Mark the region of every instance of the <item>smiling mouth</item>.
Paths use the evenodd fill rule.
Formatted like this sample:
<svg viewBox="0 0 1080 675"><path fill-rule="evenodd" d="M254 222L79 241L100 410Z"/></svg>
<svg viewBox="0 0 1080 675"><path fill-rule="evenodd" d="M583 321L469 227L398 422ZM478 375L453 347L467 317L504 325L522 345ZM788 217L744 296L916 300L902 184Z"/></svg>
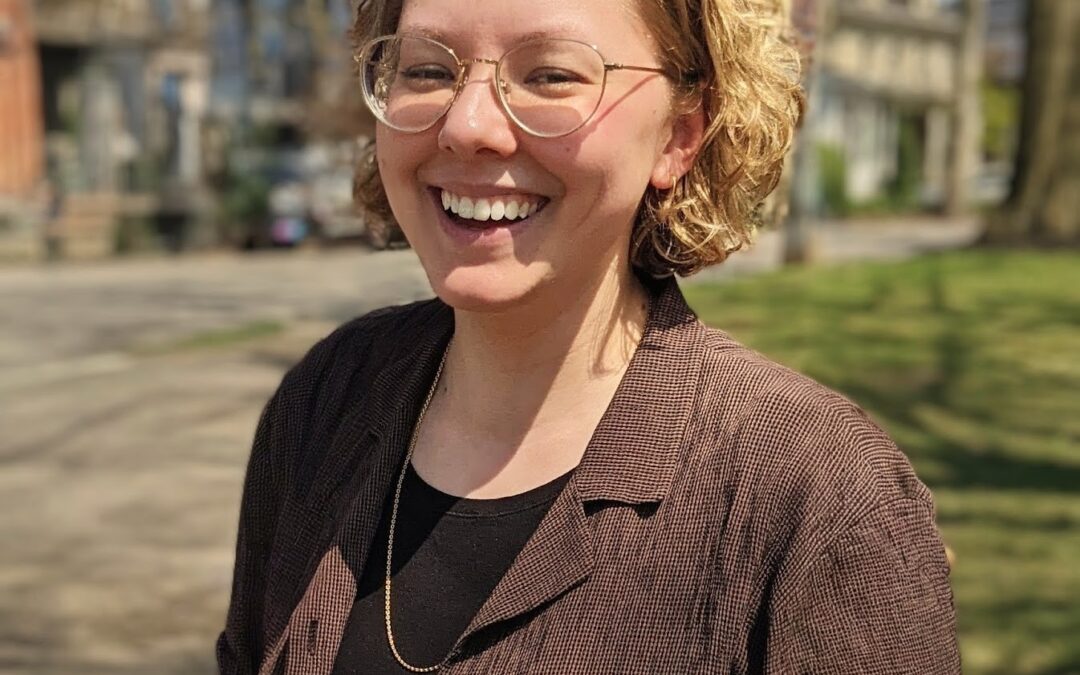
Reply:
<svg viewBox="0 0 1080 675"><path fill-rule="evenodd" d="M441 202L442 207L451 220L464 227L475 229L486 229L506 225L513 225L527 220L544 209L550 200L541 196L489 197L471 197L459 195L444 189L432 188L437 200Z"/></svg>

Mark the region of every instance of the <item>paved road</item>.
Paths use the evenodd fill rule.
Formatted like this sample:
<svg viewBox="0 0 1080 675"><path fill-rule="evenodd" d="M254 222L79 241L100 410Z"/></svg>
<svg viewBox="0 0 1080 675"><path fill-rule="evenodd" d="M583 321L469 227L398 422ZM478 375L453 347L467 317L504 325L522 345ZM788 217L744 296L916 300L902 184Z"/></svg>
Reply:
<svg viewBox="0 0 1080 675"><path fill-rule="evenodd" d="M6 320L0 330L0 369L36 366L59 360L165 344L180 337L261 320L288 322L298 320L340 321L379 306L429 296L429 286L412 252L405 250L376 253L352 248L327 252L306 251L245 256L222 255L167 259L149 259L67 266L0 269L0 317L18 317L17 321Z"/></svg>
<svg viewBox="0 0 1080 675"><path fill-rule="evenodd" d="M373 253L346 250L130 261L109 264L0 270L0 541L0 673L213 673L212 646L227 600L240 482L258 412L285 370L313 342L343 320L375 307L423 297L431 293L411 251ZM863 227L820 227L820 250L825 260L895 257L966 244L975 235L972 223L908 222ZM737 254L728 264L699 278L714 279L769 270L778 263L779 238L767 232L752 252ZM214 347L182 347L189 336L268 321L278 322L280 332Z"/></svg>
<svg viewBox="0 0 1080 675"><path fill-rule="evenodd" d="M228 592L242 473L258 413L286 369L316 340L342 321L376 307L429 295L429 287L411 252L370 253L355 251L135 261L98 265L0 270L0 486L0 634L0 673L213 673L212 642L222 622ZM282 331L256 339L204 348L182 347L188 337L266 321L277 321Z"/></svg>

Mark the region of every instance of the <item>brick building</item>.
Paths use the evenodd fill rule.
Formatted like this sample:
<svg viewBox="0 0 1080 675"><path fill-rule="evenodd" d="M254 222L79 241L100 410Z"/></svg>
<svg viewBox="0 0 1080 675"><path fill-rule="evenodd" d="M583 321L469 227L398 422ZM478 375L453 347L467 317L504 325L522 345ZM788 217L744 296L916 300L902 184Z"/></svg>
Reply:
<svg viewBox="0 0 1080 675"><path fill-rule="evenodd" d="M22 199L19 233L0 231L0 250L29 252L21 257L40 257L46 250L69 257L99 257L111 254L117 246L120 222L138 220L167 235L171 224L197 215L204 183L201 161L201 124L207 104L211 60L206 52L209 0L0 0L0 25L14 26L0 31L15 36L0 59L0 82L5 96L0 112L5 118L0 127L0 193L14 193ZM38 193L48 199L28 200L26 195L40 185L48 188Z"/></svg>
<svg viewBox="0 0 1080 675"><path fill-rule="evenodd" d="M2 97L0 109L0 197L25 199L38 188L43 174L43 135L41 123L41 102L39 66L28 0L0 0L0 90Z"/></svg>

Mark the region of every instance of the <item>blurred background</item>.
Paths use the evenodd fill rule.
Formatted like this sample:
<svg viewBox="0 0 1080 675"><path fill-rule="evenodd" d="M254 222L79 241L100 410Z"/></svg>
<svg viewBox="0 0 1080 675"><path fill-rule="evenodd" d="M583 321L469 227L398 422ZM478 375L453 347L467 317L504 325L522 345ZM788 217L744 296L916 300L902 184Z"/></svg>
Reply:
<svg viewBox="0 0 1080 675"><path fill-rule="evenodd" d="M210 673L228 596L241 482L257 415L285 371L314 341L348 318L383 305L431 296L415 257L381 223L364 221L351 204L353 167L374 129L351 72L350 0L0 0L0 541L0 671L16 673ZM1080 0L786 0L805 55L810 109L782 186L764 207L758 244L682 284L702 320L857 400L898 440L936 496L940 529L949 547L966 673L1080 673L1080 101Z"/></svg>

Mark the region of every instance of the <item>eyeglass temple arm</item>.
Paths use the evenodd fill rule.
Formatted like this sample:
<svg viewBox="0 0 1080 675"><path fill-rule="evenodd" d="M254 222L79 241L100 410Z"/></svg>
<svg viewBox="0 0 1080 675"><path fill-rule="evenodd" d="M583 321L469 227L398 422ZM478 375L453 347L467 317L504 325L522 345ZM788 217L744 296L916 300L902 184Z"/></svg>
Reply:
<svg viewBox="0 0 1080 675"><path fill-rule="evenodd" d="M667 75L668 71L662 68L634 66L628 65L620 63L605 63L604 66L607 71L618 70L629 70L646 72L650 72Z"/></svg>
<svg viewBox="0 0 1080 675"><path fill-rule="evenodd" d="M692 85L698 83L699 79L699 74L695 71L683 74L673 73L667 69L651 67L632 66L619 63L604 63L605 71L622 70L631 70L636 71L651 72L663 75L674 81L684 85Z"/></svg>

